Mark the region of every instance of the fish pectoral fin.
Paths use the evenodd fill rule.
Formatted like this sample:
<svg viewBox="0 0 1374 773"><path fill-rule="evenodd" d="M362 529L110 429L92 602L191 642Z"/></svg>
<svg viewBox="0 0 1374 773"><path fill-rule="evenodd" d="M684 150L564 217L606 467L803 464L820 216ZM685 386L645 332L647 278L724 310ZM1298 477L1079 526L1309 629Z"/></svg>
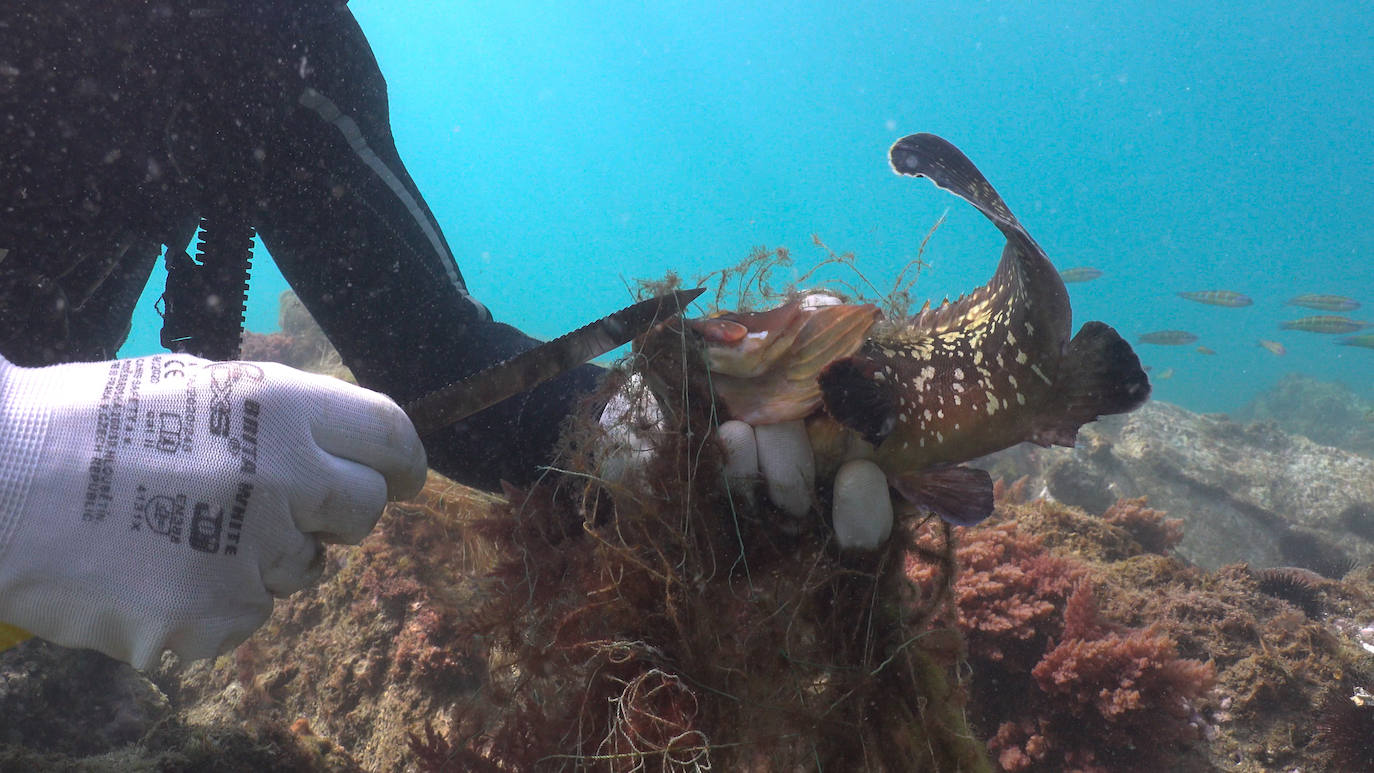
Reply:
<svg viewBox="0 0 1374 773"><path fill-rule="evenodd" d="M935 514L950 523L966 526L975 525L989 516L994 509L993 485L989 473L984 470L962 466L945 466L897 475L891 481L892 485L908 502Z"/></svg>
<svg viewBox="0 0 1374 773"><path fill-rule="evenodd" d="M1151 393L1150 383L1133 349L1113 328L1099 321L1090 321L1083 326L1071 341L1061 364L1055 384L1056 396L1052 404L1036 421L1031 440L1041 445L1073 446L1079 428L1101 416L1129 412L1145 402Z"/></svg>
<svg viewBox="0 0 1374 773"><path fill-rule="evenodd" d="M810 381L827 364L838 358L851 356L861 348L866 335L880 316L879 310L871 304L841 304L816 309L811 315L793 344L794 357L787 367L789 379Z"/></svg>
<svg viewBox="0 0 1374 773"><path fill-rule="evenodd" d="M896 389L874 362L861 356L852 356L836 360L824 368L817 377L823 404L828 413L842 425L857 432L868 442L876 446L893 430L896 420Z"/></svg>

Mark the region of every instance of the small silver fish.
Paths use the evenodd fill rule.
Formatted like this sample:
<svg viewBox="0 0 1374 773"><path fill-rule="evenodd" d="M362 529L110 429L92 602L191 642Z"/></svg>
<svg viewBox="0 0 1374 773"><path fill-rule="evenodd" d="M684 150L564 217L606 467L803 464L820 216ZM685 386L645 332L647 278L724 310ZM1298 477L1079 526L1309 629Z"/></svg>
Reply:
<svg viewBox="0 0 1374 773"><path fill-rule="evenodd" d="M1063 282L1068 283L1078 283L1090 281L1100 277L1104 273L1100 270L1092 267L1074 267L1060 271L1060 276Z"/></svg>
<svg viewBox="0 0 1374 773"><path fill-rule="evenodd" d="M1360 308L1360 302L1352 298L1346 296L1330 294L1302 294L1289 299L1285 304L1320 310L1338 312L1351 311Z"/></svg>
<svg viewBox="0 0 1374 773"><path fill-rule="evenodd" d="M1138 339L1139 343L1162 345L1184 345L1192 343L1198 340L1198 336L1188 331L1176 330L1161 330L1142 334Z"/></svg>
<svg viewBox="0 0 1374 773"><path fill-rule="evenodd" d="M1326 334L1334 334L1351 333L1368 327L1370 323L1335 315L1314 315L1293 320L1289 320L1281 323L1279 328Z"/></svg>
<svg viewBox="0 0 1374 773"><path fill-rule="evenodd" d="M1229 290L1212 290L1210 291L1180 292L1176 294L1185 299L1209 305L1235 308L1253 305L1253 300L1248 296Z"/></svg>

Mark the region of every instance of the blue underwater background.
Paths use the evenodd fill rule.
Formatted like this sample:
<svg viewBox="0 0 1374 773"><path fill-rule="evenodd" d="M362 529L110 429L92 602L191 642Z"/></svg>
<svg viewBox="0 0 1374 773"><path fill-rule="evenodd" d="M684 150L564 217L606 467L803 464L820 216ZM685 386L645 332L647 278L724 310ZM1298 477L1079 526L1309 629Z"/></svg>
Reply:
<svg viewBox="0 0 1374 773"><path fill-rule="evenodd" d="M676 271L688 280L739 262L757 245L790 247L800 271L824 258L810 236L856 255L860 269L879 286L890 285L942 212L949 215L928 246L915 297L952 297L988 281L1001 251L1001 235L970 207L924 180L897 177L887 167L886 150L896 138L919 130L940 134L959 146L980 168L1060 269L1089 265L1104 272L1096 281L1069 285L1077 324L1101 318L1133 342L1147 331L1177 327L1199 335L1196 345L1136 347L1155 384L1155 397L1198 411L1232 411L1291 371L1343 383L1374 400L1374 350L1335 345L1339 337L1278 329L1279 321L1320 312L1282 305L1296 293L1342 293L1364 304L1351 317L1374 322L1374 108L1374 7L1362 2L813 3L426 1L353 0L349 5L367 34L389 86L394 137L404 160L443 228L470 288L500 318L541 337L554 337L629 302L627 283ZM287 285L259 249L250 298L248 329L267 333L276 328L277 296ZM155 274L122 355L158 352ZM1209 307L1178 298L1176 292L1219 289L1242 292L1256 301L1246 308ZM1279 358L1258 345L1259 338L1282 342L1288 353Z"/></svg>

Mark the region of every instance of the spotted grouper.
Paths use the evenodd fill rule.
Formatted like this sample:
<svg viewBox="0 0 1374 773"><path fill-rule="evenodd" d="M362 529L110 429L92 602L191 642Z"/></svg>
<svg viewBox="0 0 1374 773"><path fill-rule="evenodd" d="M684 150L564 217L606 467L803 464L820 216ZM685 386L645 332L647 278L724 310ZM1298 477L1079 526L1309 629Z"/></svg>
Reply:
<svg viewBox="0 0 1374 773"><path fill-rule="evenodd" d="M894 329L869 338L855 355L835 360L818 374L823 403L829 415L876 447L874 461L887 474L890 484L908 501L956 523L973 523L987 516L992 510L991 482L986 472L959 464L1027 440L1042 445L1073 446L1079 427L1101 416L1131 411L1149 398L1150 385L1131 346L1106 323L1088 322L1071 338L1071 307L1064 283L1040 246L1033 240L985 178L963 153L944 139L925 133L907 136L892 145L888 159L897 174L924 177L977 207L1007 239L998 267L988 284L955 301L925 309Z"/></svg>
<svg viewBox="0 0 1374 773"><path fill-rule="evenodd" d="M822 458L869 456L889 483L912 507L960 524L975 523L992 513L992 486L988 473L960 464L1021 442L1073 446L1078 428L1102 415L1131 411L1149 398L1150 385L1131 346L1104 322L1088 322L1071 338L1070 300L1060 275L981 173L955 146L932 134L912 134L890 148L890 164L898 174L925 177L974 205L1002 231L1007 241L998 267L988 284L955 301L925 308L909 319L872 326L872 307L846 306L809 318L795 300L772 312L701 321L694 326L704 337L713 373L729 370L729 381L719 389L734 417L753 422L777 420L772 400L793 416L811 410L805 397L818 392L822 407L806 419L819 466L827 464ZM807 322L832 334L815 338L826 342L821 358L800 331ZM758 375L790 371L789 391L776 391L777 379ZM786 371L789 361L806 365ZM814 374L814 385L800 383Z"/></svg>

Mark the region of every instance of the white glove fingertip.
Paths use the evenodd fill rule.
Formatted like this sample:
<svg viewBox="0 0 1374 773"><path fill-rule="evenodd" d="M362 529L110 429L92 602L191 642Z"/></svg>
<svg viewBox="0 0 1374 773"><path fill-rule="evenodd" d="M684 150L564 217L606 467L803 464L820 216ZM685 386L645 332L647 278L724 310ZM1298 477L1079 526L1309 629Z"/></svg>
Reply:
<svg viewBox="0 0 1374 773"><path fill-rule="evenodd" d="M397 500L413 497L423 487L427 472L427 457L422 443L409 419L398 405L385 395L332 379L326 379L328 390L318 403L312 424L312 434L319 447L330 454L373 468L386 479L388 498Z"/></svg>
<svg viewBox="0 0 1374 773"><path fill-rule="evenodd" d="M428 473L427 455L422 442L408 416L393 402L393 428L388 446L394 448L398 464L391 470L381 469L387 485L387 499L391 501L401 501L410 499L418 495L426 482Z"/></svg>
<svg viewBox="0 0 1374 773"><path fill-rule="evenodd" d="M145 665L134 662L135 667L145 671L158 665L163 649L171 649L182 661L188 661L211 658L230 652L249 637L268 620L273 609L273 599L265 593L261 593L259 598L246 606L242 613L231 618L203 621L192 629L170 636L164 646L159 646L146 657Z"/></svg>
<svg viewBox="0 0 1374 773"><path fill-rule="evenodd" d="M323 551L319 539L311 535L303 535L303 539L294 551L278 556L270 562L263 565L261 578L263 586L272 597L285 597L311 585L318 580L323 568Z"/></svg>
<svg viewBox="0 0 1374 773"><path fill-rule="evenodd" d="M752 506L755 484L759 479L759 466L758 445L753 427L746 422L735 420L731 420L718 425L717 434L723 446L725 457L724 471L729 489L733 494L745 497Z"/></svg>
<svg viewBox="0 0 1374 773"><path fill-rule="evenodd" d="M381 516L387 501L387 483L378 471L368 466L337 457L326 457L324 464L328 482L325 495L316 506L295 512L295 524L300 531L309 534L318 534L324 541L334 543L357 544L370 533Z"/></svg>
<svg viewBox="0 0 1374 773"><path fill-rule="evenodd" d="M782 510L795 518L803 518L812 507L815 475L814 459L804 423L801 419L773 424L764 424L753 427L757 444L759 469L766 481L770 499Z"/></svg>
<svg viewBox="0 0 1374 773"><path fill-rule="evenodd" d="M730 420L719 425L717 433L724 447L726 461L725 468L727 475L734 477L756 477L759 468L758 445L753 427L744 421Z"/></svg>
<svg viewBox="0 0 1374 773"><path fill-rule="evenodd" d="M890 536L893 524L893 510L886 474L872 461L861 459L847 462L840 467L834 479L832 513L833 526L838 544L845 549L874 550L884 544Z"/></svg>

